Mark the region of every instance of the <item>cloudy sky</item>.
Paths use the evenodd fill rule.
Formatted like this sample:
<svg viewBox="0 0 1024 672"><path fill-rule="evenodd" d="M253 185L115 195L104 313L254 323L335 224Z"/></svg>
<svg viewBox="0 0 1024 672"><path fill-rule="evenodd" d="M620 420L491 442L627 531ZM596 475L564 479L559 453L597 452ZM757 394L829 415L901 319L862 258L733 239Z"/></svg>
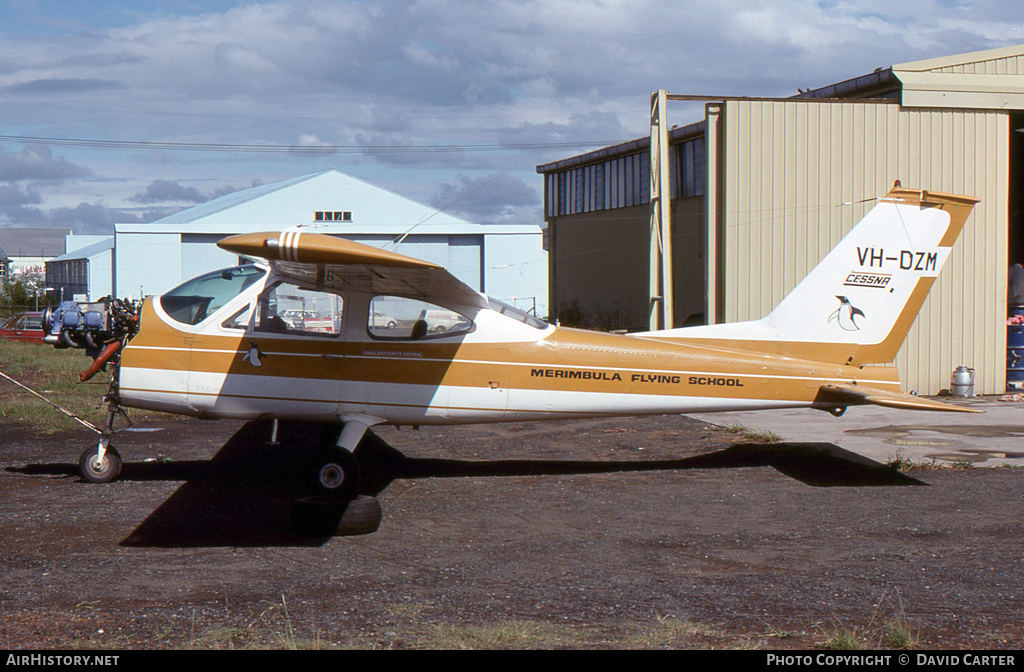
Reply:
<svg viewBox="0 0 1024 672"><path fill-rule="evenodd" d="M541 223L542 185L536 165L647 134L649 93L662 87L672 93L787 96L802 88L823 86L902 62L1024 43L1024 14L1018 0L730 0L357 0L253 2L232 1L6 0L0 2L0 226L70 226L78 233L112 232L113 222L149 221L233 190L333 168L477 222ZM673 103L670 124L699 121L703 106Z"/></svg>

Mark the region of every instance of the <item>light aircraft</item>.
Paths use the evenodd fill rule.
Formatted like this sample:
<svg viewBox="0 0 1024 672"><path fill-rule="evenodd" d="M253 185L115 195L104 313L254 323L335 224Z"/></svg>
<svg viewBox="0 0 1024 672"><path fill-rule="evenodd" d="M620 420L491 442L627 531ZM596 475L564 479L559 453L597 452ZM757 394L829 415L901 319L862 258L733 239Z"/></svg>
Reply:
<svg viewBox="0 0 1024 672"><path fill-rule="evenodd" d="M377 425L443 425L612 416L809 407L840 415L849 405L870 404L909 409L956 411L965 409L902 393L897 369L890 365L978 199L895 186L769 315L761 320L619 335L556 327L470 288L438 265L303 229L229 236L217 245L254 262L200 276L140 306L115 299L85 306L66 303L46 313L47 340L59 347L83 347L96 359L83 380L108 363L114 366L107 424L97 447L86 450L79 461L83 478L97 483L117 478L122 461L110 441L116 414L129 407L209 418L262 419L323 423L328 439L308 468L317 496L346 502L358 493L359 463L353 453L369 429Z"/></svg>

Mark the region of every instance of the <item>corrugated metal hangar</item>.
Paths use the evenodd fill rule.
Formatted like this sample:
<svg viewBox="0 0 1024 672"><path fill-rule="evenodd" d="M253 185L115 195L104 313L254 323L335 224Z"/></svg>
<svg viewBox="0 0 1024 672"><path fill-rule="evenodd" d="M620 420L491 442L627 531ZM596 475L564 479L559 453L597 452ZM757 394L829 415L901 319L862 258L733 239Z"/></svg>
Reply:
<svg viewBox="0 0 1024 672"><path fill-rule="evenodd" d="M970 195L981 199L895 361L907 389L933 395L950 386L951 371L963 364L976 370L976 394L1006 391L1007 268L1024 256L1024 45L898 65L787 99L706 98L704 120L668 132L674 306L664 326L756 320L766 315L898 180L906 187ZM562 321L633 330L649 329L659 300L650 289L650 137L537 167L545 177L545 215L549 225L550 311ZM668 95L667 100L699 98Z"/></svg>
<svg viewBox="0 0 1024 672"><path fill-rule="evenodd" d="M147 224L115 224L114 261L114 296L160 294L197 275L238 263L238 258L216 246L217 241L234 234L281 230L299 225L318 233L334 235L443 265L471 287L544 318L547 314L547 260L540 225L486 225L470 223L335 170L329 170L235 192Z"/></svg>

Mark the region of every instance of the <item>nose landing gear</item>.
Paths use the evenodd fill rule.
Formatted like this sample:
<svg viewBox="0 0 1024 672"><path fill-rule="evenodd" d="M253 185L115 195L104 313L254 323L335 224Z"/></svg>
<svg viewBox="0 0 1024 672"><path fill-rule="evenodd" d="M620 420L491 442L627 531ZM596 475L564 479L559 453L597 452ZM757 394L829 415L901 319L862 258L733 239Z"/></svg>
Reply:
<svg viewBox="0 0 1024 672"><path fill-rule="evenodd" d="M114 432L113 427L114 420L118 413L124 413L116 403L108 398L109 403L107 419L96 448L90 448L83 452L79 460L79 471L83 479L92 483L110 483L117 479L122 469L122 462L120 454L110 444Z"/></svg>
<svg viewBox="0 0 1024 672"><path fill-rule="evenodd" d="M119 476L122 466L122 461L118 451L111 446L103 444L109 442L109 438L105 437L97 449L88 449L80 456L79 467L81 476L86 480L92 483L108 483L114 481Z"/></svg>

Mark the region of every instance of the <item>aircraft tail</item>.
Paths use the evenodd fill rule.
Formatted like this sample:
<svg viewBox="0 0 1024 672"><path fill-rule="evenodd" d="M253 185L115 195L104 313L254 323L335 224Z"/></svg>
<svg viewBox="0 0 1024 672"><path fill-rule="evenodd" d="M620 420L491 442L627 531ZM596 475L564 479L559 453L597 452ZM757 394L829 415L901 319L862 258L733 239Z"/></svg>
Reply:
<svg viewBox="0 0 1024 672"><path fill-rule="evenodd" d="M834 363L857 365L893 361L978 198L894 187L767 317L753 322L722 324L635 334L643 337L705 343Z"/></svg>

